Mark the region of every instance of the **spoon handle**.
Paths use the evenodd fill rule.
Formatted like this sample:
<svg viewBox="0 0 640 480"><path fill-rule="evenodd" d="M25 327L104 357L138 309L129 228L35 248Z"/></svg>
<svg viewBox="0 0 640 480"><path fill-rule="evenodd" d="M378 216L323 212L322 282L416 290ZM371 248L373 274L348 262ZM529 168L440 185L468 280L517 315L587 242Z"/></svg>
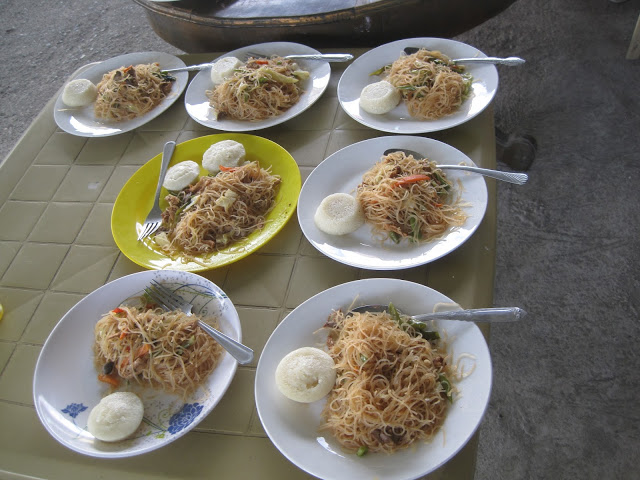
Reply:
<svg viewBox="0 0 640 480"><path fill-rule="evenodd" d="M528 179L528 175L523 173L507 172L462 165L437 165L437 167L441 169L458 170L462 170L477 173L492 178L520 185L526 183Z"/></svg>
<svg viewBox="0 0 640 480"><path fill-rule="evenodd" d="M349 54L294 54L292 55L287 55L286 58L291 59L314 60L320 60L330 62L344 62L354 59L353 55Z"/></svg>
<svg viewBox="0 0 640 480"><path fill-rule="evenodd" d="M505 58L493 57L477 57L472 58L461 58L452 60L452 62L456 64L463 63L483 63L504 65L513 66L520 65L526 62L524 59L517 57L509 57Z"/></svg>
<svg viewBox="0 0 640 480"><path fill-rule="evenodd" d="M202 70L206 68L210 68L213 64L214 63L202 63L204 64L193 65L182 67L171 69L162 70L163 73L190 72L193 71L198 71Z"/></svg>
<svg viewBox="0 0 640 480"><path fill-rule="evenodd" d="M237 360L239 364L244 365L249 364L253 359L254 354L253 350L238 342L219 331L210 326L204 322L199 321L199 326L206 332L218 341L219 344Z"/></svg>
<svg viewBox="0 0 640 480"><path fill-rule="evenodd" d="M526 311L518 307L501 307L497 308L472 309L448 311L417 315L413 316L412 319L417 322L422 322L430 320L455 320L479 322L508 322L517 321L526 315Z"/></svg>

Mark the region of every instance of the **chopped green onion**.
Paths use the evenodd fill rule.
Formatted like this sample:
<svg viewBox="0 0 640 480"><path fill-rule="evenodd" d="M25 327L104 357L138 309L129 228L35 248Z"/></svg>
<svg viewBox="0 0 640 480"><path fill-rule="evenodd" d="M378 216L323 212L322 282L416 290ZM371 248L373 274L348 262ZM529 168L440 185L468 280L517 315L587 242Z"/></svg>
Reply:
<svg viewBox="0 0 640 480"><path fill-rule="evenodd" d="M297 70L293 72L293 75L301 80L304 80L310 78L310 73L307 71L301 70Z"/></svg>
<svg viewBox="0 0 640 480"><path fill-rule="evenodd" d="M176 77L175 77L170 74L163 71L162 71L158 73L154 73L153 75L166 81L175 81L176 79Z"/></svg>
<svg viewBox="0 0 640 480"><path fill-rule="evenodd" d="M444 374L440 374L438 378L438 380L441 384L444 389L444 392L449 401L452 402L452 399L451 384L447 378Z"/></svg>
<svg viewBox="0 0 640 480"><path fill-rule="evenodd" d="M369 75L372 76L380 75L386 71L391 65L386 65L370 73Z"/></svg>
<svg viewBox="0 0 640 480"><path fill-rule="evenodd" d="M445 190L449 190L451 186L449 182L441 176L438 172L434 170L433 174L438 182L441 186L444 186Z"/></svg>
<svg viewBox="0 0 640 480"><path fill-rule="evenodd" d="M422 337L429 341L433 341L438 340L441 338L438 331L434 331L420 330Z"/></svg>
<svg viewBox="0 0 640 480"><path fill-rule="evenodd" d="M261 67L260 69L264 75L274 81L287 84L295 83L299 82L297 78L287 76L279 73L269 68L265 67Z"/></svg>
<svg viewBox="0 0 640 480"><path fill-rule="evenodd" d="M419 222L417 217L413 215L409 218L409 224L411 228L411 236L410 238L411 242L416 243L421 239L421 234Z"/></svg>
<svg viewBox="0 0 640 480"><path fill-rule="evenodd" d="M402 319L400 313L392 303L389 303L388 308L389 313L392 317L398 324L402 324Z"/></svg>
<svg viewBox="0 0 640 480"><path fill-rule="evenodd" d="M365 455L368 451L368 447L366 446L361 446L357 451L357 456L361 457Z"/></svg>
<svg viewBox="0 0 640 480"><path fill-rule="evenodd" d="M400 243L401 238L400 235L393 231L391 231L390 233L389 231L389 236L392 241L397 244Z"/></svg>

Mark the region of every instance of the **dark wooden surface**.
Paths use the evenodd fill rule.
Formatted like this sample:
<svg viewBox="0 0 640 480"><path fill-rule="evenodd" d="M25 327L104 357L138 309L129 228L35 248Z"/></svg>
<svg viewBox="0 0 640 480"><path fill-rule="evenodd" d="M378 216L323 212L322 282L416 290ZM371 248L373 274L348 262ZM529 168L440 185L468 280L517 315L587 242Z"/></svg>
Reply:
<svg viewBox="0 0 640 480"><path fill-rule="evenodd" d="M149 22L156 33L168 43L189 53L229 50L256 43L279 41L291 41L315 47L353 46L372 47L398 39L416 37L439 37L450 38L478 25L507 8L515 0L273 0L233 0L219 1L185 0L174 2L155 2L147 0L133 0L145 9Z"/></svg>

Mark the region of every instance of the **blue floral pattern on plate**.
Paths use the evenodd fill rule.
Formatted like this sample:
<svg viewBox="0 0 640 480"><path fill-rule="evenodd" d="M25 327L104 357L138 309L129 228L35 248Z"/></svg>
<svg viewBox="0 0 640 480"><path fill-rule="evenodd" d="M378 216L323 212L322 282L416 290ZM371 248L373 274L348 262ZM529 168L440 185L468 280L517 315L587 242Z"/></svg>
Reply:
<svg viewBox="0 0 640 480"><path fill-rule="evenodd" d="M169 433L174 434L182 430L191 424L203 410L203 405L196 403L191 404L186 403L180 411L172 416L169 422L169 427L168 429Z"/></svg>
<svg viewBox="0 0 640 480"><path fill-rule="evenodd" d="M203 411L204 405L198 402L183 404L181 408L170 417L168 427L161 426L157 423L146 417L142 421L152 427L152 431L135 435L136 438L153 435L157 438L163 438L167 432L173 435L177 434L191 425ZM71 416L75 425L75 420L79 414L85 411L88 407L80 403L69 403L61 412Z"/></svg>
<svg viewBox="0 0 640 480"><path fill-rule="evenodd" d="M64 413L68 415L74 419L81 413L87 409L88 407L84 405L81 403L71 403L61 410L63 414Z"/></svg>

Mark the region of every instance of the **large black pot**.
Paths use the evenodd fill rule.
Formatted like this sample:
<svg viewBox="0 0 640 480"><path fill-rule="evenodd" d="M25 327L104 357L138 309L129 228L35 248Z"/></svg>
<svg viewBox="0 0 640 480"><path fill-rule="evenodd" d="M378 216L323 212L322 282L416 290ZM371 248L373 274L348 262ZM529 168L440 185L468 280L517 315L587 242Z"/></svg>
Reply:
<svg viewBox="0 0 640 480"><path fill-rule="evenodd" d="M155 2L147 0L133 0L144 8L153 29L160 37L172 45L188 53L225 51L256 43L279 41L292 41L315 47L352 46L375 46L398 39L414 37L453 37L485 21L508 7L516 0L257 0L229 0L225 1L185 0L174 2Z"/></svg>

